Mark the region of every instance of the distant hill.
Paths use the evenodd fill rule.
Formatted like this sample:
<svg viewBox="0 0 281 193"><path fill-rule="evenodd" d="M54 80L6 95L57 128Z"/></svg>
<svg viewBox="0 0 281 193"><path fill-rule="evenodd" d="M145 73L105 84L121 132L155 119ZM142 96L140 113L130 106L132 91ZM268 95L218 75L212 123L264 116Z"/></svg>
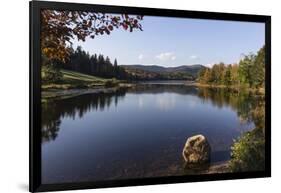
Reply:
<svg viewBox="0 0 281 193"><path fill-rule="evenodd" d="M185 65L174 67L166 67L155 65L144 65L139 64L135 65L120 65L130 74L136 77L136 79L170 79L177 80L175 79L186 80L193 80L197 78L198 74L201 69L205 68L204 66L199 64L191 65Z"/></svg>

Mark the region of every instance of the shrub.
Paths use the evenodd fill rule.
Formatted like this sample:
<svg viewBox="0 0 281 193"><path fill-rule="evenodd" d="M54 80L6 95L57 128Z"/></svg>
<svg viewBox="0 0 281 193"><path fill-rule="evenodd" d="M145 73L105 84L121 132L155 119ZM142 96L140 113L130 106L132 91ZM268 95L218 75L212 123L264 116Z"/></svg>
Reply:
<svg viewBox="0 0 281 193"><path fill-rule="evenodd" d="M117 82L113 80L107 80L105 83L105 87L109 88L112 87L118 86L118 82Z"/></svg>
<svg viewBox="0 0 281 193"><path fill-rule="evenodd" d="M44 65L46 66L42 66L41 75L42 79L42 83L47 84L53 83L57 83L61 81L63 76L61 72L60 73L59 69L55 68L51 65Z"/></svg>
<svg viewBox="0 0 281 193"><path fill-rule="evenodd" d="M235 140L235 142L231 148L232 152L231 153L230 168L233 172L250 171L259 171L264 170L265 166L265 140L262 131L259 131L262 129L255 129L252 131L244 133L236 142Z"/></svg>

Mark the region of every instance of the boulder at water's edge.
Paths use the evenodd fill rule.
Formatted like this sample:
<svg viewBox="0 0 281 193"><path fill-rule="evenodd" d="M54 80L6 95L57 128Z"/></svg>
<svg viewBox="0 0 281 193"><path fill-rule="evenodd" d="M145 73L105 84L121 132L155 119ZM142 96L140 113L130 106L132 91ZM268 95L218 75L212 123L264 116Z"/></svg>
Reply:
<svg viewBox="0 0 281 193"><path fill-rule="evenodd" d="M188 138L185 144L182 154L184 159L186 163L191 164L202 164L207 163L211 160L210 159L211 148L208 141L205 136L201 135L196 135Z"/></svg>

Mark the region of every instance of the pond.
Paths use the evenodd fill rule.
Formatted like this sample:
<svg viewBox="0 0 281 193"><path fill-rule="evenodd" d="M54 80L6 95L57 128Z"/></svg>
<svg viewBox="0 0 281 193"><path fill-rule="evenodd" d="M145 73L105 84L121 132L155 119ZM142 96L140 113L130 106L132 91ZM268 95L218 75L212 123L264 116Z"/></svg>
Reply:
<svg viewBox="0 0 281 193"><path fill-rule="evenodd" d="M249 114L252 102L258 99L255 95L244 91L235 92L224 89L210 89L180 84L162 84L153 83L149 84L139 84L131 88L121 88L114 92L86 94L69 98L52 100L42 103L42 184L109 180L114 179L120 179L184 175L192 174L198 172L185 167L182 155L182 150L188 137L198 134L202 134L206 136L211 146L211 166L220 163L230 160L230 148L233 143L243 132L253 129L255 125Z"/></svg>

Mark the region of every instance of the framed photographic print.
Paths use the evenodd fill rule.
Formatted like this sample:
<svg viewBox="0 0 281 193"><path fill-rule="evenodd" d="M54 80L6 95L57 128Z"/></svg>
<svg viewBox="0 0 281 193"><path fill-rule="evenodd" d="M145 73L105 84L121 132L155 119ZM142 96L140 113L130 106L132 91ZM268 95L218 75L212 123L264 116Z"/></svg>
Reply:
<svg viewBox="0 0 281 193"><path fill-rule="evenodd" d="M265 177L271 177L271 72L271 16L145 8L36 1L30 1L30 192L157 184Z"/></svg>

